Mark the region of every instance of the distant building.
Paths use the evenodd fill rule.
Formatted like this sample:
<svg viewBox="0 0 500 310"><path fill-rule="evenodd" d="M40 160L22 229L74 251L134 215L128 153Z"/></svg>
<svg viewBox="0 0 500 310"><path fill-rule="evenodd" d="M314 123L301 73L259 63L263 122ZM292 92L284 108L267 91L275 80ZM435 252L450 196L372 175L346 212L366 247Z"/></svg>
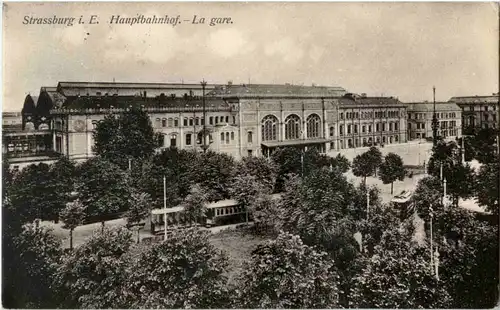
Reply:
<svg viewBox="0 0 500 310"><path fill-rule="evenodd" d="M12 140L3 144L11 158L18 157L24 152L55 157L61 155L77 160L93 157L93 132L97 124L108 114L119 114L131 107L141 108L149 114L154 131L163 134L162 149L173 146L183 149L202 150L205 136L208 149L229 154L236 157L268 155L275 149L282 146L315 147L321 152L373 145L403 143L407 141L406 105L392 97L370 97L351 94L341 87L254 84L205 85L205 114L203 107L203 87L199 84L114 83L74 82L61 82L55 87L41 87L38 99L29 95L25 99L19 133L25 136L30 133L29 141L20 142L22 146L10 147Z"/></svg>
<svg viewBox="0 0 500 310"><path fill-rule="evenodd" d="M419 102L415 103L407 103L408 109L408 136L409 140L418 139L432 139L433 135L432 124L434 109L434 104L431 102ZM461 136L462 120L462 116L461 109L454 102L436 102L435 106L436 116L438 121L437 136L446 139L454 139L457 137Z"/></svg>
<svg viewBox="0 0 500 310"><path fill-rule="evenodd" d="M473 128L490 128L497 129L499 128L500 110L499 93L495 93L490 96L474 96L452 97L449 101L458 105L462 111L462 120L464 127L464 132Z"/></svg>

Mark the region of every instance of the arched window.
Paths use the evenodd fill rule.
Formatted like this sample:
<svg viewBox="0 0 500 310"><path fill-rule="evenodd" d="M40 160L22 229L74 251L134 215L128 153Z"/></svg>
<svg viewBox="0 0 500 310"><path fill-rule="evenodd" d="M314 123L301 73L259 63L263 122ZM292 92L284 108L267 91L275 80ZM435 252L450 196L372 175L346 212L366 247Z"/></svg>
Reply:
<svg viewBox="0 0 500 310"><path fill-rule="evenodd" d="M189 120L189 126L193 126L194 124L194 120L195 119L191 118Z"/></svg>
<svg viewBox="0 0 500 310"><path fill-rule="evenodd" d="M252 133L250 130L247 134L247 137L248 143L252 143L253 140Z"/></svg>
<svg viewBox="0 0 500 310"><path fill-rule="evenodd" d="M288 116L285 120L285 139L299 139L300 137L300 132L301 128L300 123L300 119L297 115L293 114Z"/></svg>
<svg viewBox="0 0 500 310"><path fill-rule="evenodd" d="M234 140L234 132L231 132L231 140Z"/></svg>
<svg viewBox="0 0 500 310"><path fill-rule="evenodd" d="M229 132L226 132L226 144L230 144L230 136Z"/></svg>
<svg viewBox="0 0 500 310"><path fill-rule="evenodd" d="M307 117L307 137L310 138L318 138L320 135L320 125L321 121L320 117L316 114L312 114Z"/></svg>
<svg viewBox="0 0 500 310"><path fill-rule="evenodd" d="M262 120L262 141L273 141L278 140L278 120L275 116L271 115L266 115Z"/></svg>
<svg viewBox="0 0 500 310"><path fill-rule="evenodd" d="M223 131L220 135L221 140L221 144L224 144L225 137Z"/></svg>
<svg viewBox="0 0 500 310"><path fill-rule="evenodd" d="M196 117L195 120L195 125L197 125L198 127L199 123L199 119L200 121L199 117Z"/></svg>
<svg viewBox="0 0 500 310"><path fill-rule="evenodd" d="M172 118L168 118L168 127L173 127L173 119Z"/></svg>
<svg viewBox="0 0 500 310"><path fill-rule="evenodd" d="M155 127L160 128L161 126L161 122L160 118L156 118L155 125Z"/></svg>

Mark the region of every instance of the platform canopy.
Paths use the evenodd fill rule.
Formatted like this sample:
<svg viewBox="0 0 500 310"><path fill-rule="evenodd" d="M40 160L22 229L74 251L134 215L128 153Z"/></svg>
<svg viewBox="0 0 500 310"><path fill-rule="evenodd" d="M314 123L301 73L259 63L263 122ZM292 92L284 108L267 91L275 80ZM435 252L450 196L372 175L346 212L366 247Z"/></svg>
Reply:
<svg viewBox="0 0 500 310"><path fill-rule="evenodd" d="M266 147L268 148L277 147L294 146L301 145L309 145L327 143L331 141L327 139L305 139L303 140L293 140L270 142L271 141L262 142L261 144Z"/></svg>

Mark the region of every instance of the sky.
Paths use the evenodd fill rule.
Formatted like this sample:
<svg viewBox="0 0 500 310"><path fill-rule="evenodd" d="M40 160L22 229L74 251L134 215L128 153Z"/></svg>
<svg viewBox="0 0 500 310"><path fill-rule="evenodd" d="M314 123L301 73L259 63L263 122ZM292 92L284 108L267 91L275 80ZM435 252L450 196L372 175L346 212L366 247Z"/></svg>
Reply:
<svg viewBox="0 0 500 310"><path fill-rule="evenodd" d="M432 100L432 87L436 85L436 101L446 101L453 96L490 95L499 89L499 16L498 5L490 3L205 3L4 3L3 12L2 86L3 90L2 111L21 110L26 94L38 96L41 86L56 86L59 81L147 82L198 83L203 79L211 83L266 83L338 86L355 93L366 93L370 96L395 96L404 102ZM122 18L140 15L175 18L180 15L181 24L133 25L110 23L112 16ZM74 25L23 24L27 18L64 18L75 17ZM209 26L212 18L231 18L231 22ZM92 14L99 23L89 24ZM205 23L193 24L194 17L199 22L205 17ZM81 15L84 24L77 23Z"/></svg>

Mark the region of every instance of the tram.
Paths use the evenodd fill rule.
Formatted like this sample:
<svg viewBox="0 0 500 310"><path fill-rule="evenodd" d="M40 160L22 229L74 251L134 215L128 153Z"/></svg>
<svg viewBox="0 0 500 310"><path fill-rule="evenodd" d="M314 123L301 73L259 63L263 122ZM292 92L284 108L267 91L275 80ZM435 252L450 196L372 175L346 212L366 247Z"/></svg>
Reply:
<svg viewBox="0 0 500 310"><path fill-rule="evenodd" d="M408 218L410 216L414 213L414 206L412 203L411 199L413 195L413 192L409 190L404 190L398 195L394 196L392 200L391 201L391 205L399 211L400 217L402 219Z"/></svg>
<svg viewBox="0 0 500 310"><path fill-rule="evenodd" d="M243 206L239 205L237 201L232 199L228 199L207 204L207 212L206 217L197 223L206 227L219 226L231 224L243 223L247 221L247 214L246 210ZM165 225L168 231L169 230L176 228L186 227L192 225L191 221L185 217L184 208L181 204L180 206L169 208L155 209L151 211L151 234L157 234L165 231ZM271 199L275 200L280 198L281 194L271 194ZM248 221L252 221L252 215L250 211L248 214ZM166 225L164 222L165 216L167 221Z"/></svg>

